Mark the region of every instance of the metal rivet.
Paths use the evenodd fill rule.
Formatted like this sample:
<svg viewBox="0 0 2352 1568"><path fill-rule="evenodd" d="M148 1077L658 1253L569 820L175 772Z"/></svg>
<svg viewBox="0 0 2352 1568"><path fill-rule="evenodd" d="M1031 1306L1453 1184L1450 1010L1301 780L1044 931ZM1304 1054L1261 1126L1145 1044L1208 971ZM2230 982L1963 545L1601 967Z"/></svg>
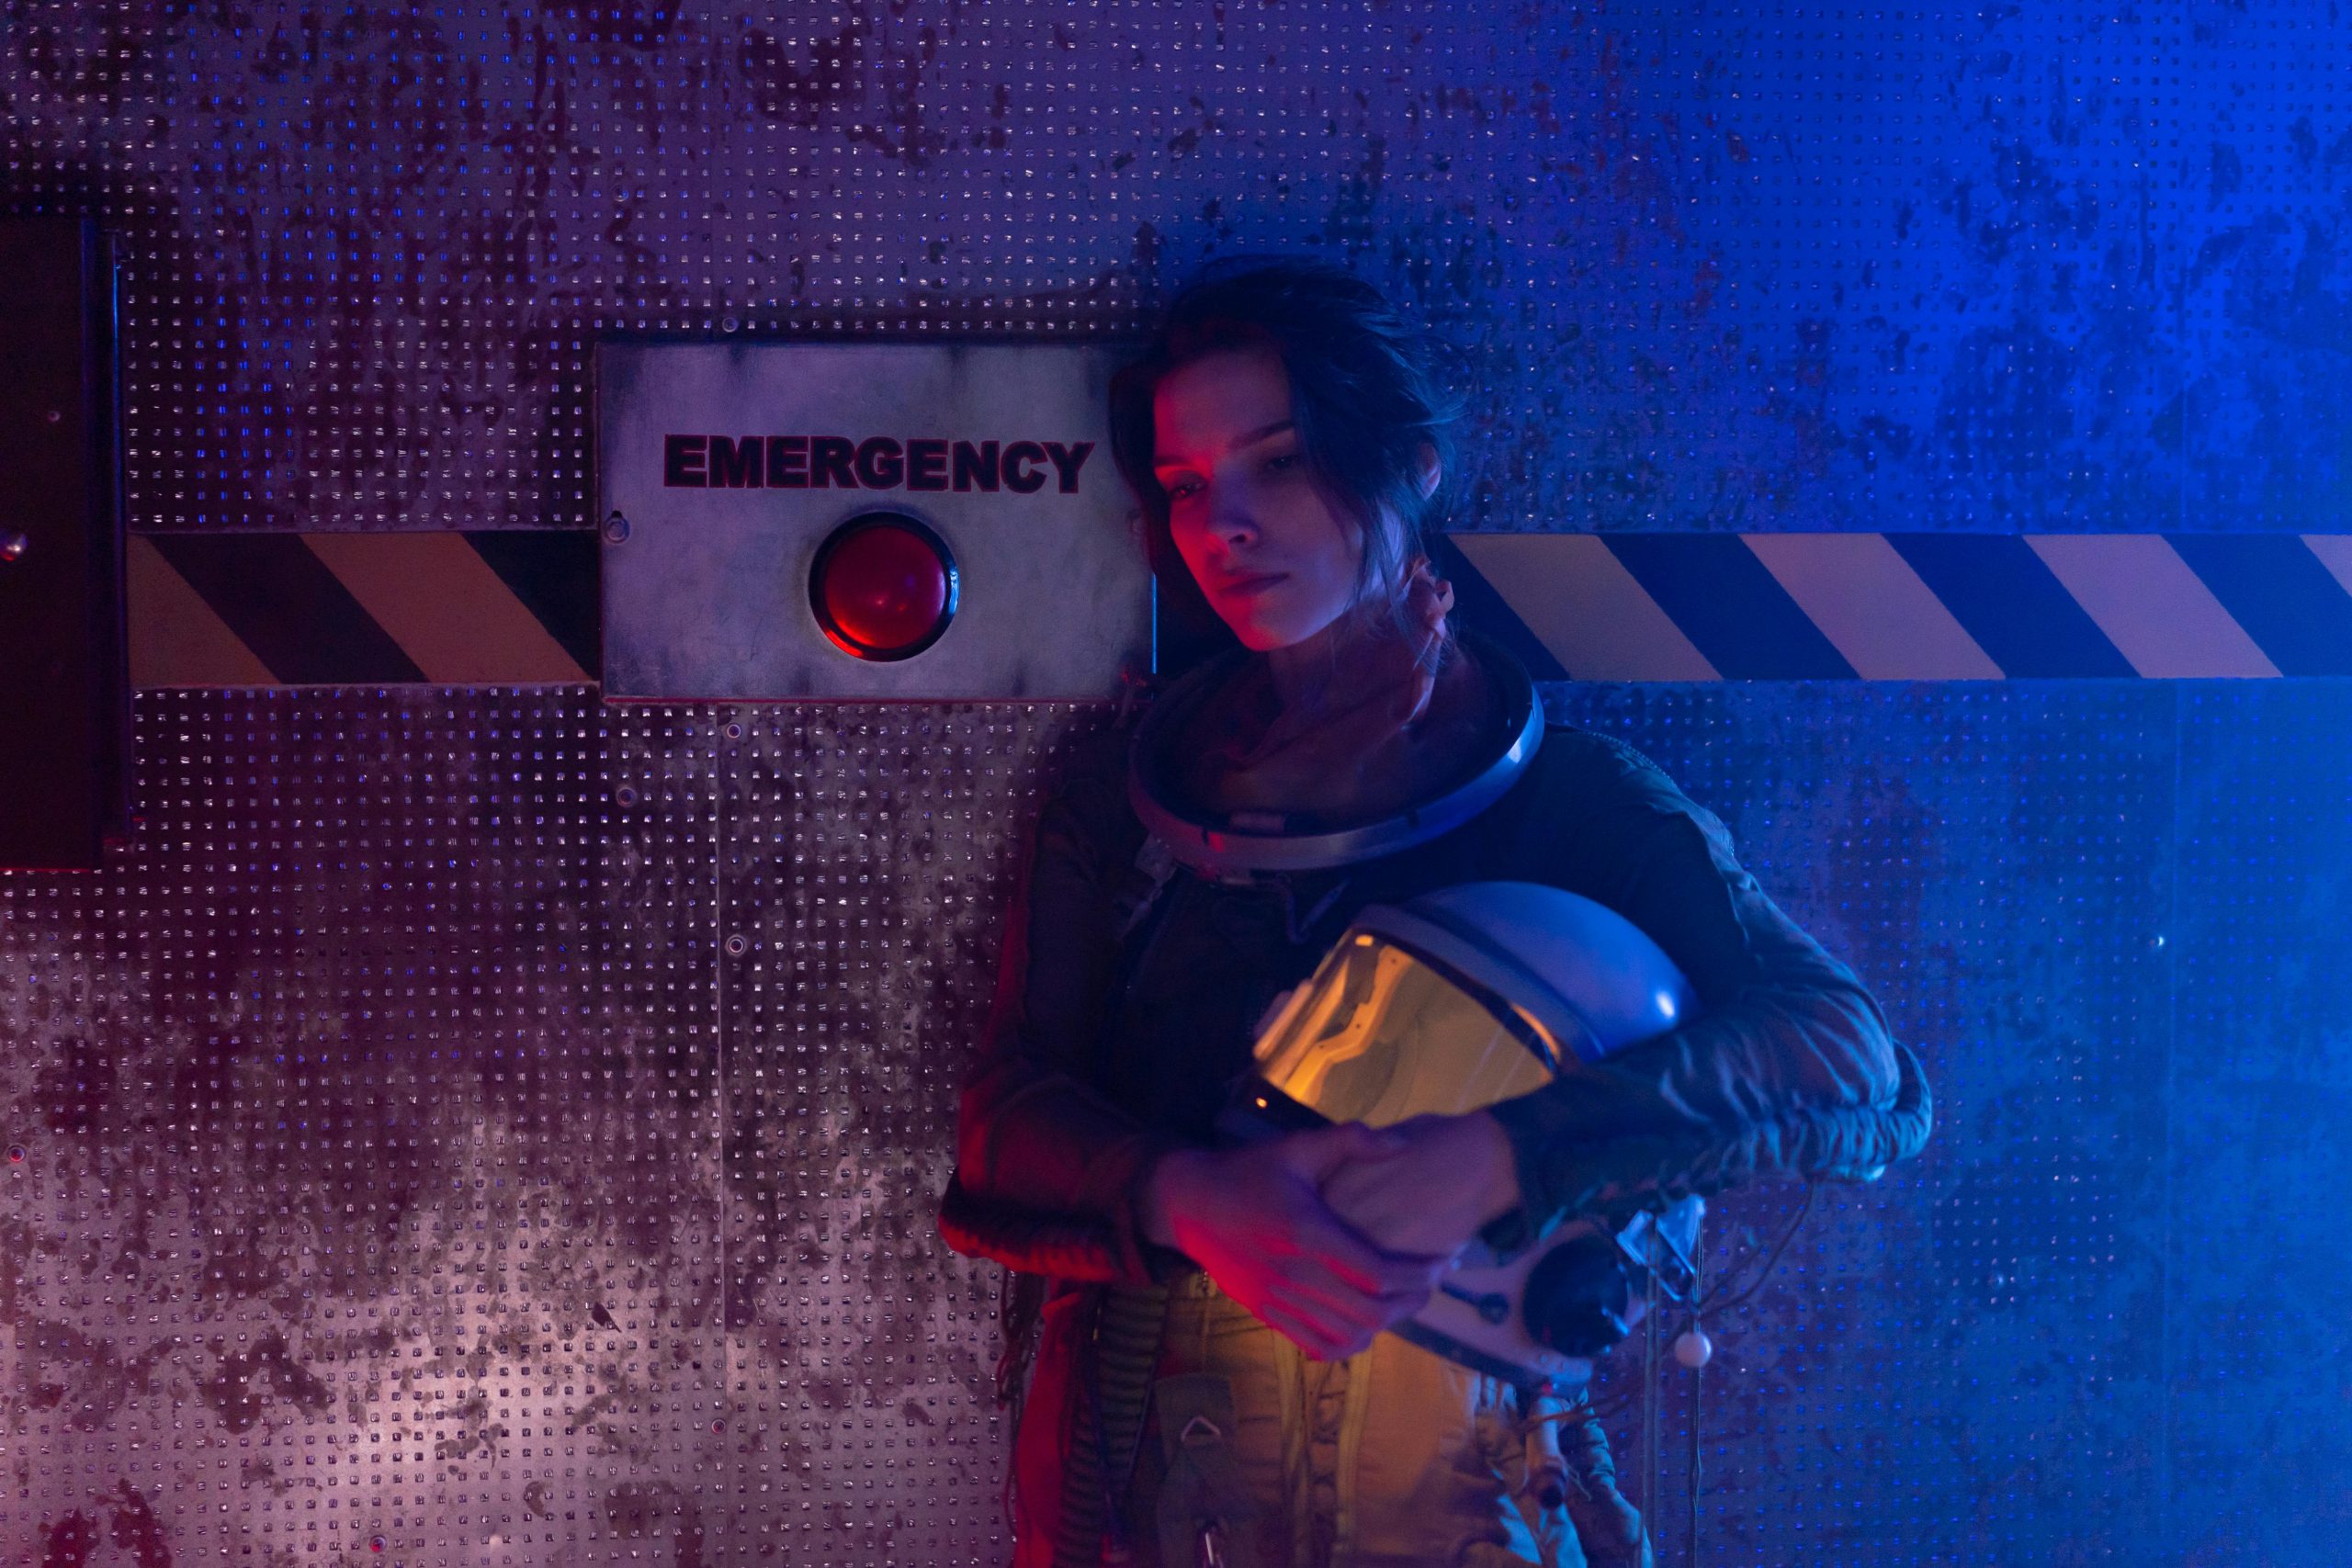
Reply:
<svg viewBox="0 0 2352 1568"><path fill-rule="evenodd" d="M616 511L608 516L602 527L602 536L607 543L615 545L625 543L630 536L631 530L630 525L623 514Z"/></svg>
<svg viewBox="0 0 2352 1568"><path fill-rule="evenodd" d="M726 952L731 956L741 956L748 949L748 941L743 935L738 934L727 937L724 944Z"/></svg>
<svg viewBox="0 0 2352 1568"><path fill-rule="evenodd" d="M639 793L634 786L625 784L615 788L614 796L616 804L623 807L634 807L638 803Z"/></svg>

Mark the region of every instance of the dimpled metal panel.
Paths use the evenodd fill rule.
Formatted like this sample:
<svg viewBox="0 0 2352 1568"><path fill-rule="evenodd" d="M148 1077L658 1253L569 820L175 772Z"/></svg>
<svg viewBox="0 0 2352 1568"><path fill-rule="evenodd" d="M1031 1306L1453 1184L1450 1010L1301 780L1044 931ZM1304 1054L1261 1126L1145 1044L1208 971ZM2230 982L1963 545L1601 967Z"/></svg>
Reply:
<svg viewBox="0 0 2352 1568"><path fill-rule="evenodd" d="M1075 709L608 710L577 691L162 693L140 705L141 841L96 878L0 876L6 1207L1 1217L0 1544L68 1562L79 1539L153 1540L159 1561L584 1562L986 1562L1001 1553L1001 1432L991 1388L997 1272L944 1256L928 1216L949 1162L955 1088L992 988L994 943L1019 829Z"/></svg>
<svg viewBox="0 0 2352 1568"><path fill-rule="evenodd" d="M141 840L96 877L7 879L0 895L10 1150L6 1284L12 1362L0 1539L72 1562L79 1536L154 1543L135 1561L335 1562L512 1545L537 1562L557 1538L595 1542L666 1528L662 1499L691 1497L720 1366L709 795L673 766L667 715L633 713L609 728L586 693L156 693L139 705ZM606 780L655 809L629 813L587 793Z"/></svg>
<svg viewBox="0 0 2352 1568"><path fill-rule="evenodd" d="M1616 6L578 5L0 0L7 208L95 214L125 235L126 484L135 528L576 525L588 522L589 358L596 333L1114 331L1206 254L1306 250L1356 264L1453 339L1471 406L1465 519L1517 527L2332 528L2342 518L2352 39L2330 5ZM992 1273L939 1255L925 1205L947 1154L949 1088L988 990L1004 877L1068 710L603 710L582 691L149 693L139 708L140 835L95 877L0 877L0 1551L42 1565L1000 1562L1002 1433L986 1396ZM2329 1127L2346 1043L2341 694L2288 689L1556 693L1648 748L1730 819L1766 883L1860 967L1931 1062L1944 1126L1921 1164L1824 1202L1772 1286L1719 1329L1702 1413L1702 1541L1713 1562L2333 1563L2343 1541L2344 1381L2332 1271L2346 1243ZM1679 1551L1689 1383L1668 1372L1660 1535ZM1718 1261L1787 1213L1770 1191L1725 1205Z"/></svg>
<svg viewBox="0 0 2352 1568"><path fill-rule="evenodd" d="M1925 1156L1868 1186L1825 1185L1770 1286L1710 1327L1719 1348L1702 1385L1700 1527L1706 1562L1740 1564L2141 1561L2163 1501L2164 1149L2170 996L2166 933L2173 825L2173 693L2158 686L1985 688L1567 687L1552 692L1553 716L1607 729L1642 748L1727 822L1749 868L1792 915L1860 973L1926 1066L1937 1100L1937 1139ZM1687 1540L1690 1375L1666 1362L1661 1537L1672 1561ZM1714 1214L1711 1269L1781 1234L1796 1207L1791 1190L1760 1189L1724 1202ZM1621 1462L1636 1474L1644 1438L1634 1404L1621 1434ZM1626 1400L1641 1362L1630 1354L1613 1362L1605 1398Z"/></svg>
<svg viewBox="0 0 2352 1568"><path fill-rule="evenodd" d="M152 693L140 711L141 841L98 878L0 877L6 1017L6 1519L11 1545L137 1540L178 1557L429 1562L997 1562L1003 1432L988 1391L996 1272L941 1254L927 1207L948 1162L954 1081L982 1019L1007 877L1059 744L1099 712L1005 707L609 708L574 692ZM2343 1457L2324 1412L2335 1384L2294 1350L2323 1335L2334 1220L2294 1195L2324 1185L2288 1132L2339 1077L2345 984L2301 935L2340 902L2341 757L2275 737L2341 732L2340 690L2014 686L1987 689L1556 688L1555 711L1640 743L1725 817L1766 886L1869 978L1938 1086L1938 1145L1875 1187L1829 1190L1763 1294L1711 1323L1722 1349L1704 1383L1700 1530L1711 1561L2141 1561L2147 1531L2212 1543L2257 1494L2280 1541L2312 1539L2329 1488L2234 1479L2187 1501L2170 1479L2260 1430L2306 1481ZM1690 1379L1668 1367L1657 1529L1671 1551L1687 1530ZM1766 1190L1722 1206L1712 1268L1778 1234L1792 1197ZM1644 1450L1634 1361L1621 1357L1605 1385L1629 1475ZM2179 939L2169 943L2176 766L2187 785ZM2260 1256L2273 1282L2253 1294L2234 1258ZM2180 1036L2246 1042L2173 1059Z"/></svg>
<svg viewBox="0 0 2352 1568"><path fill-rule="evenodd" d="M987 1562L1010 1551L999 1505L1005 1432L993 1396L1000 1270L946 1254L932 1217L952 1163L956 1092L991 1000L1004 892L1053 748L1087 715L1075 707L826 706L731 709L721 728L723 775L720 878L728 927L719 986L727 1029L724 1158L728 1211L728 1322L737 1347L732 1383L760 1435L736 1450L737 1540L806 1562Z"/></svg>
<svg viewBox="0 0 2352 1568"><path fill-rule="evenodd" d="M2177 1541L2195 1562L2231 1565L2329 1561L2343 1555L2352 1506L2345 1482L2352 1365L2342 1337L2352 1158L2342 1132L2352 1121L2352 685L2330 681L2265 692L2224 686L2193 688L2182 703L2179 954L2168 1174L2176 1280L2165 1323Z"/></svg>
<svg viewBox="0 0 2352 1568"><path fill-rule="evenodd" d="M1453 338L1480 436L1467 487L1472 518L1510 526L2121 528L2329 526L2344 479L2342 190L2352 171L2352 37L2323 0L2268 5L1801 6L1762 0L1618 6L965 4L383 3L6 0L6 197L20 209L92 211L130 232L125 321L130 508L142 526L483 526L587 521L590 349L602 330L699 334L874 329L1056 333L1130 326L1142 303L1207 255L1255 248L1318 251L1362 265Z"/></svg>

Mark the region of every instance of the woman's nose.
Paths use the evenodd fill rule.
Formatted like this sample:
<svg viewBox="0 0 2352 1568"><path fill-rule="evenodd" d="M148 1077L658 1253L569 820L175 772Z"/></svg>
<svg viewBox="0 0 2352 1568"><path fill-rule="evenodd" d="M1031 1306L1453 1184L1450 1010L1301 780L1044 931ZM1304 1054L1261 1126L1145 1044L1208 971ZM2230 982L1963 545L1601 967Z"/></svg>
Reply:
<svg viewBox="0 0 2352 1568"><path fill-rule="evenodd" d="M1227 483L1211 486L1210 499L1210 527L1216 536L1228 544L1254 541L1260 531L1243 486Z"/></svg>

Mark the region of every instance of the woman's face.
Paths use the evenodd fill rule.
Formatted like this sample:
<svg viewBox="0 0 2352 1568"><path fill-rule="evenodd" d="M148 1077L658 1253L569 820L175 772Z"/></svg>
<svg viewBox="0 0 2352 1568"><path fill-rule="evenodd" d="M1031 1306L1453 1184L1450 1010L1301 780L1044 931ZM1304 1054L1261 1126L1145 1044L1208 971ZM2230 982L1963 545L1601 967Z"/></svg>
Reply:
<svg viewBox="0 0 2352 1568"><path fill-rule="evenodd" d="M1363 530L1336 508L1306 464L1293 421L1289 379L1278 354L1269 348L1217 352L1187 364L1160 379L1154 399L1154 472L1169 500L1172 541L1211 605L1247 647L1261 651L1294 646L1321 632L1350 608L1357 596Z"/></svg>

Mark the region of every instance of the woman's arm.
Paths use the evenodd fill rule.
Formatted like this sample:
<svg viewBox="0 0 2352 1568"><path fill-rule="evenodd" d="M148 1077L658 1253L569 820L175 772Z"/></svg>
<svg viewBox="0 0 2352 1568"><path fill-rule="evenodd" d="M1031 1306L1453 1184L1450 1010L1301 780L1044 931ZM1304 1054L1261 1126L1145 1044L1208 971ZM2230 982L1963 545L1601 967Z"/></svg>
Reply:
<svg viewBox="0 0 2352 1568"><path fill-rule="evenodd" d="M1317 1193L1321 1179L1343 1161L1377 1163L1391 1147L1364 1127L1328 1129L1241 1149L1196 1149L1121 1111L1085 1082L1085 1055L1098 1039L1120 952L1113 888L1141 837L1089 819L1082 793L1052 803L1040 818L1029 878L1012 913L984 1058L965 1089L959 1109L958 1169L942 1200L942 1234L956 1250L1064 1279L1139 1285L1198 1264L1241 1303L1317 1356L1350 1355L1426 1301L1442 1265L1438 1259L1387 1257L1338 1221Z"/></svg>
<svg viewBox="0 0 2352 1568"><path fill-rule="evenodd" d="M1745 1126L1790 1111L1889 1103L1897 1087L1894 1047L1883 1013L1853 974L1784 915L1742 865L1721 822L1685 795L1660 770L1629 746L1569 730L1554 740L1576 739L1556 796L1535 806L1546 818L1535 834L1552 882L1596 899L1623 914L1657 942L1691 982L1702 1010L1690 1024L1617 1055L1600 1066L1574 1068L1559 1085L1527 1098L1544 1106L1547 1131L1570 1136Z"/></svg>
<svg viewBox="0 0 2352 1568"><path fill-rule="evenodd" d="M1028 872L1010 912L996 997L979 1061L958 1102L957 1171L943 1201L942 1230L952 1247L1020 1269L1079 1279L1145 1283L1182 1265L1181 1256L1148 1245L1137 1224L1136 1199L1143 1177L1159 1156L1180 1145L1113 1105L1084 1080L1085 1059L1102 1030L1102 1011L1118 961L1117 919L1111 888L1135 846L1117 828L1108 757L1082 757L1069 787L1048 803L1037 822Z"/></svg>
<svg viewBox="0 0 2352 1568"><path fill-rule="evenodd" d="M1531 874L1611 906L1651 936L1691 981L1702 1008L1691 1023L1595 1064L1572 1064L1555 1083L1467 1119L1427 1119L1403 1127L1412 1149L1386 1168L1349 1172L1325 1190L1336 1210L1386 1245L1437 1245L1506 1213L1516 1216L1495 1239L1521 1240L1602 1199L1634 1198L1676 1179L1676 1150L1705 1158L1719 1143L1783 1122L1806 1133L1770 1145L1794 1153L1837 1144L1840 1114L1865 1122L1895 1107L1899 1080L1895 1049L1880 1010L1851 972L1788 919L1736 860L1724 828L1633 749L1581 731L1563 731L1547 738L1547 782L1518 829ZM1424 1185L1418 1217L1409 1218L1412 1185L1449 1168L1466 1173L1446 1185L1463 1202L1430 1203ZM1467 1211L1515 1187L1516 1200L1477 1215Z"/></svg>

